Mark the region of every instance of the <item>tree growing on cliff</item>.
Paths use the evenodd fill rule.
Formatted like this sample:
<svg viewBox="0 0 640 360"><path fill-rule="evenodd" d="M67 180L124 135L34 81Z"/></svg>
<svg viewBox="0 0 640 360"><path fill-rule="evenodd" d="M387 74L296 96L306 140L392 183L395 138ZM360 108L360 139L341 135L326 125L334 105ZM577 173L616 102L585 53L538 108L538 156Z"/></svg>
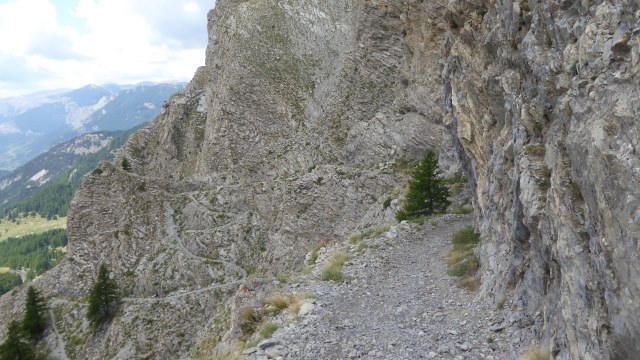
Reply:
<svg viewBox="0 0 640 360"><path fill-rule="evenodd" d="M9 325L7 331L7 336L4 343L0 347L0 360L31 359L37 359L33 345L26 336L21 325L18 321L12 321Z"/></svg>
<svg viewBox="0 0 640 360"><path fill-rule="evenodd" d="M88 320L95 326L97 326L112 316L116 309L118 301L118 294L116 282L109 277L109 272L106 266L102 264L99 269L98 273L98 277L89 294L89 300L87 316Z"/></svg>
<svg viewBox="0 0 640 360"><path fill-rule="evenodd" d="M122 169L128 172L132 171L131 170L131 166L129 161L126 157L122 159L121 164Z"/></svg>
<svg viewBox="0 0 640 360"><path fill-rule="evenodd" d="M22 326L25 334L35 341L39 340L46 327L46 304L37 290L30 286L27 292L25 314L22 322Z"/></svg>
<svg viewBox="0 0 640 360"><path fill-rule="evenodd" d="M404 201L402 209L396 213L396 219L400 221L423 215L429 215L442 212L450 205L448 198L450 196L449 189L445 181L440 175L437 157L434 152L429 150L415 169L413 173L412 178L409 182L409 188Z"/></svg>

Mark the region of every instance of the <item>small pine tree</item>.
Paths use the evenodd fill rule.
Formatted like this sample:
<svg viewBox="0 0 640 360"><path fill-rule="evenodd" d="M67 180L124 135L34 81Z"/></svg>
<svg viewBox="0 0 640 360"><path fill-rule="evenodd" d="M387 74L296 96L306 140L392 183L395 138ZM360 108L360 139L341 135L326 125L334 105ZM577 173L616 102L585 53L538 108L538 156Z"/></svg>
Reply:
<svg viewBox="0 0 640 360"><path fill-rule="evenodd" d="M396 219L400 221L423 215L429 215L443 211L448 207L450 203L448 199L449 195L449 189L443 178L439 174L438 160L434 152L428 151L414 171L412 178L409 183L409 188L402 209L396 213Z"/></svg>
<svg viewBox="0 0 640 360"><path fill-rule="evenodd" d="M126 157L124 158L123 158L121 163L122 169L128 172L132 171L131 170L131 166L130 163Z"/></svg>
<svg viewBox="0 0 640 360"><path fill-rule="evenodd" d="M110 279L108 270L103 263L98 270L98 277L89 294L89 302L87 316L88 320L95 326L99 325L103 322L111 317L116 309L118 298L117 286L115 280Z"/></svg>
<svg viewBox="0 0 640 360"><path fill-rule="evenodd" d="M39 340L42 334L45 329L47 320L45 315L46 309L46 305L44 301L37 290L30 286L27 293L25 313L22 324L25 334L35 341Z"/></svg>
<svg viewBox="0 0 640 360"><path fill-rule="evenodd" d="M36 359L36 354L33 345L26 336L21 325L18 321L12 321L8 327L8 333L4 343L0 347L0 360L11 360L20 359L29 360Z"/></svg>

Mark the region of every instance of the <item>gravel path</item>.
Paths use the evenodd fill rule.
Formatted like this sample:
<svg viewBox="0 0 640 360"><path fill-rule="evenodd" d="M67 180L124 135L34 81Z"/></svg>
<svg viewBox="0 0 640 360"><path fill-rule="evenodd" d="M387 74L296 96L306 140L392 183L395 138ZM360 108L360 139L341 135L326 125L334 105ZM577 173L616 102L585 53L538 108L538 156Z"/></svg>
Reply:
<svg viewBox="0 0 640 360"><path fill-rule="evenodd" d="M448 215L421 226L402 223L376 238L368 240L369 249L359 250L356 246L342 245L351 257L344 269L349 280L342 283L320 281L314 276L306 276L298 283L285 286L284 292L312 292L318 295L315 302L305 307L297 321L287 324L287 320L281 320L281 328L269 339L243 353L250 359L264 360L269 359L507 359L513 357L510 342L511 330L502 324L505 317L491 305L473 302L476 295L454 285L456 279L447 275L444 257L450 248L452 235L455 231L472 224L470 216ZM334 250L330 249L323 258L328 258ZM315 272L322 267L321 258Z"/></svg>
<svg viewBox="0 0 640 360"><path fill-rule="evenodd" d="M64 301L53 301L50 305L48 312L49 320L53 331L55 335L55 342L54 346L50 347L53 352L49 355L55 359L64 360L69 360L69 359L66 353L64 338L60 333L58 329L53 309L51 309Z"/></svg>

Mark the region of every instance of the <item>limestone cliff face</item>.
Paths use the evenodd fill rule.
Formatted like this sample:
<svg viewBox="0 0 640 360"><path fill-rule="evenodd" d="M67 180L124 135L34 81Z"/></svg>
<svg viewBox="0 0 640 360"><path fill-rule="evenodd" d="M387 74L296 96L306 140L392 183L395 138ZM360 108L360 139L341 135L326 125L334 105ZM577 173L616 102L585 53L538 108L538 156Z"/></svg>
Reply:
<svg viewBox="0 0 640 360"><path fill-rule="evenodd" d="M184 92L171 98L152 125L134 135L113 163L105 163L86 178L69 211L69 256L63 264L35 284L54 298L55 307L61 309L60 331L74 343L69 357L161 358L186 356L217 340L226 329L228 312L225 301L248 275L272 276L282 271L302 268L305 254L320 240L339 241L362 228L393 221L394 207L383 210L382 202L406 182L398 164L421 157L426 149L437 149L448 176L462 169L450 130L441 122L444 96L438 74L441 67L436 60L446 37L446 28L433 26L446 9L440 5L392 1L275 0L259 1L220 0L209 16L209 44L206 62ZM113 321L92 336L83 318L86 306L83 301L100 263L106 263L125 293L121 310ZM21 303L19 291L0 299L0 311L17 314ZM131 169L121 165L125 157Z"/></svg>
<svg viewBox="0 0 640 360"><path fill-rule="evenodd" d="M483 241L479 252L482 262L482 294L498 301L514 292L514 304L523 316L517 320L523 326L534 324L537 312L541 312L544 322L540 330L552 353L560 358L632 358L639 353L640 314L640 159L638 155L640 106L640 43L640 14L637 1L491 1L450 1L448 5L450 34L446 50L446 64L443 75L447 92L447 120L455 127L464 152L469 157L476 184L478 225L482 231Z"/></svg>
<svg viewBox="0 0 640 360"><path fill-rule="evenodd" d="M463 170L473 191L477 226L484 236L480 249L483 299L513 300L516 324L542 338L558 358L627 358L638 352L640 288L640 160L638 154L640 105L638 80L640 16L638 4L631 1L571 1L275 0L220 0L209 16L209 44L205 66L199 69L185 91L172 97L151 126L133 135L114 163L104 163L86 178L69 211L69 257L35 284L51 297L72 358L176 358L194 355L198 349L215 343L227 329L228 299L248 275L268 276L301 267L306 252L318 241L336 241L369 226L393 221L394 206L383 211L382 202L406 182L397 164L420 157L426 149L436 149L447 176ZM84 298L101 263L107 263L126 295L116 319L93 336L86 326ZM0 298L0 313L16 317L23 303L23 289ZM125 157L131 169L121 165Z"/></svg>

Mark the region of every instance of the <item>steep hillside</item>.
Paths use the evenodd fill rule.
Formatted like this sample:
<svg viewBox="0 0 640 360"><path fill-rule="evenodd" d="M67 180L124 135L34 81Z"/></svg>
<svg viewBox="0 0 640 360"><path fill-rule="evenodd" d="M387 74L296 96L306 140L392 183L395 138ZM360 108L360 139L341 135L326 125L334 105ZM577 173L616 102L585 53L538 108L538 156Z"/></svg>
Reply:
<svg viewBox="0 0 640 360"><path fill-rule="evenodd" d="M234 323L243 304L234 291L302 267L305 256L317 243L338 242L363 229L392 223L398 201L384 207L386 198L397 198L406 180L402 166L434 148L446 175L463 172L473 194L477 229L483 234L479 249L482 283L478 299L514 312L502 326L517 330L514 342L537 337L555 358L624 359L638 354L639 275L640 190L637 119L640 115L637 81L640 57L638 4L630 1L513 1L325 0L220 0L209 16L209 43L205 67L200 68L185 91L170 98L152 125L135 133L113 162L104 162L84 180L68 214L69 255L35 284L51 297L59 318L47 339L66 338L70 358L177 358L197 355L200 348L239 337ZM93 333L87 325L85 297L100 264L107 264L125 295L116 317ZM0 297L0 314L17 317L23 300L23 289Z"/></svg>
<svg viewBox="0 0 640 360"><path fill-rule="evenodd" d="M111 132L99 132L82 135L55 147L5 176L0 178L0 218L10 217L15 218L24 213L37 213L48 218L56 216L66 216L68 206L84 175L95 168L98 162L113 159L116 150L121 147L132 133L139 128L135 128L127 131Z"/></svg>

